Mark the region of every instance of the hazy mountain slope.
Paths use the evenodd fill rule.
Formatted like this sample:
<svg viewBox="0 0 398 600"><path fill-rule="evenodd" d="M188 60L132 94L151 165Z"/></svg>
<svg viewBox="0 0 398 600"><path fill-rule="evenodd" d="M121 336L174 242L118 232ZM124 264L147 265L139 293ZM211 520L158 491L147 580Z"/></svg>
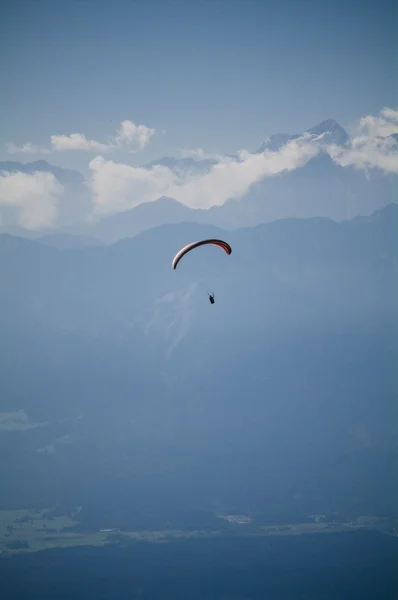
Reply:
<svg viewBox="0 0 398 600"><path fill-rule="evenodd" d="M14 472L3 480L1 494L7 503L16 498L41 502L124 503L146 505L160 496L165 505L225 506L290 514L295 511L355 510L360 488L360 511L380 512L397 497L391 476L396 465L395 401L397 344L396 289L398 244L396 235L397 207L392 205L374 215L338 223L326 219L286 220L230 232L194 223L172 224L152 229L108 247L83 249L64 254L37 242L6 236L0 236L1 305L0 338L0 393L3 413L24 409L34 427L29 430L0 433L3 473L12 455ZM170 264L174 254L184 243L207 236L224 237L234 248L230 257L219 248L203 247L185 257L174 272ZM367 478L378 471L377 491L366 488ZM207 291L216 293L216 305L209 305ZM333 495L328 481L335 481ZM40 477L41 489L33 484Z"/></svg>
<svg viewBox="0 0 398 600"><path fill-rule="evenodd" d="M71 250L89 247L103 246L104 242L98 239L88 236L65 234L67 233L55 233L55 234L43 236L36 239L41 243L60 250Z"/></svg>
<svg viewBox="0 0 398 600"><path fill-rule="evenodd" d="M59 166L53 165L44 160L32 161L34 162L23 163L16 161L0 161L0 171L19 172L30 174L37 172L51 172L62 185L73 185L75 186L84 183L84 176L78 171L64 168Z"/></svg>

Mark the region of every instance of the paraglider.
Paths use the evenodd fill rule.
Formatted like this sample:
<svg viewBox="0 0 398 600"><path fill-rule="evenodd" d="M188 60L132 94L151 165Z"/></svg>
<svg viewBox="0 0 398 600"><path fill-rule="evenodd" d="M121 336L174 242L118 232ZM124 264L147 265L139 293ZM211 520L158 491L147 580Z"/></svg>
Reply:
<svg viewBox="0 0 398 600"><path fill-rule="evenodd" d="M215 245L221 248L229 255L231 254L232 250L230 245L226 242L222 240L218 239L205 239L188 244L179 250L173 259L172 264L173 269L175 270L180 260L188 253L192 250L204 245L211 244ZM213 292L212 294L208 294L210 303L213 304L215 303L215 296Z"/></svg>
<svg viewBox="0 0 398 600"><path fill-rule="evenodd" d="M194 249L203 245L212 244L220 247L224 249L227 254L230 255L232 251L231 246L226 242L222 240L216 239L207 239L202 241L193 242L185 246L177 252L172 262L173 269L176 269L177 265L184 255Z"/></svg>

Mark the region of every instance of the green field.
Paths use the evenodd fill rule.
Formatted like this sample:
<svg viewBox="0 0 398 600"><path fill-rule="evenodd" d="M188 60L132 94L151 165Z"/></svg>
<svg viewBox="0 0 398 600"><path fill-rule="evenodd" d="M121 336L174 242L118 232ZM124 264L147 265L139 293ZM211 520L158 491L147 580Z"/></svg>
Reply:
<svg viewBox="0 0 398 600"><path fill-rule="evenodd" d="M10 553L36 551L48 548L63 547L83 545L103 545L106 541L106 533L101 532L83 535L78 533L61 531L63 528L74 526L77 522L66 516L47 518L48 508L40 511L26 510L14 510L0 511L0 551ZM27 543L27 548L17 547L18 542Z"/></svg>
<svg viewBox="0 0 398 600"><path fill-rule="evenodd" d="M97 546L103 546L109 542L118 543L123 540L127 542L135 540L160 543L178 539L217 536L227 532L195 530L189 531L175 530L129 532L108 530L82 534L64 530L77 524L77 512L71 516L51 516L51 511L47 509L36 511L27 509L25 510L6 510L0 511L0 552L10 554L21 552L34 552L46 549L71 547L84 545ZM373 517L360 517L355 522L334 524L319 522L277 526L256 526L236 525L231 528L230 534L235 535L287 536L292 535L315 534L348 531L363 528L368 528L395 534L394 528L384 520Z"/></svg>

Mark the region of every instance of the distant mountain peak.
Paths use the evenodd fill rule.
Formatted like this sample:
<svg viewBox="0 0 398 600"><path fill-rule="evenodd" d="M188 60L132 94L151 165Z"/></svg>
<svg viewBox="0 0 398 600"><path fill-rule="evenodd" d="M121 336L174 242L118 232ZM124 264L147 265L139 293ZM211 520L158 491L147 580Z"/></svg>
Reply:
<svg viewBox="0 0 398 600"><path fill-rule="evenodd" d="M317 125L307 130L306 133L310 133L314 135L320 135L324 134L323 141L327 144L345 145L349 141L349 137L347 133L336 120L330 118L323 121ZM286 144L290 141L299 138L304 132L300 134L293 134L281 133L272 135L265 140L257 152L258 153L264 152L265 150L276 151Z"/></svg>
<svg viewBox="0 0 398 600"><path fill-rule="evenodd" d="M319 129L324 131L331 130L341 130L343 129L335 119L330 118L321 122L312 129Z"/></svg>
<svg viewBox="0 0 398 600"><path fill-rule="evenodd" d="M0 164L3 169L14 170L24 172L31 172L36 169L40 171L50 171L53 169L62 168L53 165L42 159L38 159L40 160L23 162L15 161L9 161L1 162Z"/></svg>
<svg viewBox="0 0 398 600"><path fill-rule="evenodd" d="M326 143L329 143L341 145L345 145L349 141L349 137L347 133L339 123L333 119L328 119L323 121L317 125L308 130L310 134L311 133L317 135L325 134L324 138L323 138Z"/></svg>

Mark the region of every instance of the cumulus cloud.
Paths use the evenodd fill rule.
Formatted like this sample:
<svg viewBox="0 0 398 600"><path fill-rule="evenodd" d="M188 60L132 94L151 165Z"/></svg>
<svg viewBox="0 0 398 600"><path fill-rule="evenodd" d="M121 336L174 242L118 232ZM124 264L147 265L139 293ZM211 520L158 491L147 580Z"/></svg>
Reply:
<svg viewBox="0 0 398 600"><path fill-rule="evenodd" d="M390 135L398 133L398 110L385 107L380 112L379 116L369 115L361 118L358 123L351 128L351 133L352 137L386 137Z"/></svg>
<svg viewBox="0 0 398 600"><path fill-rule="evenodd" d="M99 152L106 152L109 148L107 144L87 139L84 134L76 133L75 134L65 135L52 135L50 139L51 141L51 146L54 151L68 151L75 150Z"/></svg>
<svg viewBox="0 0 398 600"><path fill-rule="evenodd" d="M164 195L174 198L192 208L208 208L215 205L221 205L231 198L240 198L246 194L250 186L266 176L273 175L283 171L289 171L303 165L320 151L319 143L322 137L307 134L291 141L277 152L266 151L253 154L246 151L239 152L237 158L223 157L205 173L182 175L162 165L155 165L150 169L122 164L99 157L95 158L90 163L94 213L100 216L126 210L144 202L153 201Z"/></svg>
<svg viewBox="0 0 398 600"><path fill-rule="evenodd" d="M146 147L156 132L155 128L150 128L144 125L137 125L130 120L120 122L120 126L115 136L105 143L89 139L82 133L62 134L50 135L50 147L41 147L28 142L19 147L13 143L6 144L8 153L36 153L47 154L53 152L76 151L85 151L106 153L118 150L124 150L130 152L136 152Z"/></svg>
<svg viewBox="0 0 398 600"><path fill-rule="evenodd" d="M135 125L131 120L124 120L121 124L115 139L114 146L117 148L125 147L136 148L140 150L147 146L151 138L155 135L156 131L154 128L149 128L144 125Z"/></svg>
<svg viewBox="0 0 398 600"><path fill-rule="evenodd" d="M398 173L398 143L391 137L375 137L377 138L362 136L353 139L349 147L345 148L334 145L328 148L328 152L334 161L343 167L352 166L361 169L379 168L381 170L392 173Z"/></svg>
<svg viewBox="0 0 398 600"><path fill-rule="evenodd" d="M361 169L377 168L386 172L394 173L398 173L398 146L397 139L392 136L398 135L398 110L387 108L383 108L378 116L369 115L361 118L357 124L351 129L352 135L351 143L344 147L333 145L328 146L328 152L334 161L344 167L351 166Z"/></svg>
<svg viewBox="0 0 398 600"><path fill-rule="evenodd" d="M29 173L0 171L0 206L11 207L17 211L19 224L23 227L30 230L40 229L55 225L57 218L57 207L58 201L64 190L63 186L56 179L53 174L46 172L39 172Z"/></svg>
<svg viewBox="0 0 398 600"><path fill-rule="evenodd" d="M92 160L89 165L91 170L91 179L90 184L93 197L94 212L99 215L103 215L126 210L134 207L143 202L153 201L163 195L166 190L171 188L175 177L173 173L169 168L159 165L155 165L150 169L135 167L105 159L99 156Z"/></svg>

